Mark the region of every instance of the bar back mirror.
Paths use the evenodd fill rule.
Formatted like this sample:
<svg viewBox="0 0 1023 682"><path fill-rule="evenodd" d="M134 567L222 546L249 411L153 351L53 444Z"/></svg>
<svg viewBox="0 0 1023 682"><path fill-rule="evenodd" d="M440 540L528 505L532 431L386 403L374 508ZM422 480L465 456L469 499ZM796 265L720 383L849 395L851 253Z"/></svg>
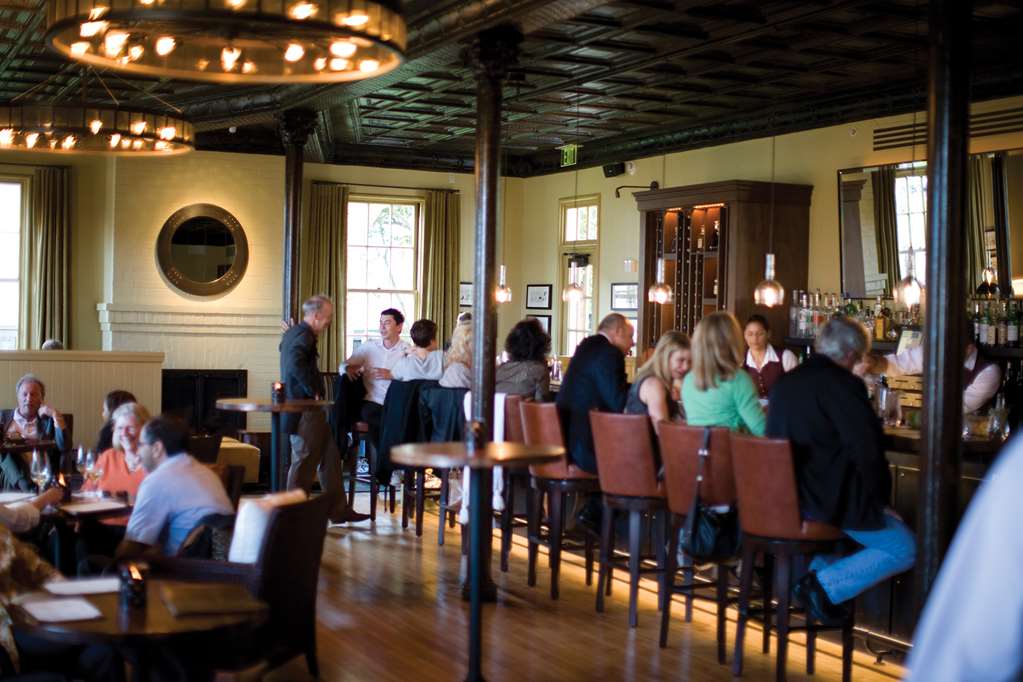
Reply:
<svg viewBox="0 0 1023 682"><path fill-rule="evenodd" d="M839 170L838 174L842 291L854 298L870 298L880 295L890 296L896 283L906 275L911 257L916 278L926 286L927 176L926 161ZM965 278L972 293L982 283L984 269L990 265L996 271L999 287L1012 280L1015 295L1023 295L1023 149L970 155L967 200Z"/></svg>
<svg viewBox="0 0 1023 682"><path fill-rule="evenodd" d="M158 238L157 257L161 271L172 285L184 292L195 295L208 296L224 293L234 287L245 273L248 259L247 240L238 220L226 210L212 204L194 204L179 209L166 220Z"/></svg>

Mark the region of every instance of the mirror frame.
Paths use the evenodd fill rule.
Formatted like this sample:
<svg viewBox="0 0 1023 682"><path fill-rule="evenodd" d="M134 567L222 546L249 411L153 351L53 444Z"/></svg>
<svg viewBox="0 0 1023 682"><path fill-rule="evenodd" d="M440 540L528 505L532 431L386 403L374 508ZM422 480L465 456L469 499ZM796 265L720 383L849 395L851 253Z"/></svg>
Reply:
<svg viewBox="0 0 1023 682"><path fill-rule="evenodd" d="M199 296L213 296L230 291L243 277L247 268L249 253L246 236L238 220L226 210L213 204L198 203L186 206L174 212L163 224L157 240L157 258L160 269L168 281L175 287L183 292ZM174 265L172 254L172 239L179 227L188 220L201 217L212 219L222 224L230 233L235 242L236 252L234 261L228 271L217 279L210 282L197 281L186 276Z"/></svg>

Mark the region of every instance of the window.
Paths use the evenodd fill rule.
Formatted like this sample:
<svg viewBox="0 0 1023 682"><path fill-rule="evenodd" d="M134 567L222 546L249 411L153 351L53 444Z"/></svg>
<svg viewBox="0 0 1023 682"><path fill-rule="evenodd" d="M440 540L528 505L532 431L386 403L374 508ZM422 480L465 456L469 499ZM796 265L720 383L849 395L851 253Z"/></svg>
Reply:
<svg viewBox="0 0 1023 682"><path fill-rule="evenodd" d="M23 184L19 182L10 182L0 181L0 349L8 350L17 348L19 314L20 236L23 217Z"/></svg>
<svg viewBox="0 0 1023 682"><path fill-rule="evenodd" d="M415 315L419 282L418 251L421 204L416 201L349 200L347 214L347 291L345 317L345 354L347 358L362 341L379 337L379 315L382 310L394 307L406 316L406 336Z"/></svg>
<svg viewBox="0 0 1023 682"><path fill-rule="evenodd" d="M927 217L926 195L927 191L927 180L926 171L913 169L912 174L895 177L895 192L897 227L897 236L900 264L900 277L906 277L908 252L912 247L914 254L914 273L917 280L924 286L926 273L926 253L925 240Z"/></svg>
<svg viewBox="0 0 1023 682"><path fill-rule="evenodd" d="M596 294L597 288L597 274L596 269L598 245L600 208L598 195L560 200L560 217L564 248L561 255L561 291L567 286L572 275L571 264L575 263L575 283L582 288L584 295L578 300L563 301L562 306L561 345L564 354L571 355L581 340L595 332L597 308Z"/></svg>

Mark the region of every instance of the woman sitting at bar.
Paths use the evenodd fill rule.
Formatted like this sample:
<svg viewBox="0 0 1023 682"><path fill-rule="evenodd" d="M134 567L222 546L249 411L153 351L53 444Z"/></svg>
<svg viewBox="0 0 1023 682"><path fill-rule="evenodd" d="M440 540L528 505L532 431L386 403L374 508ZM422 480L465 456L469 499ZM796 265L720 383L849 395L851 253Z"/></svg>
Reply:
<svg viewBox="0 0 1023 682"><path fill-rule="evenodd" d="M769 324L765 317L753 313L746 322L743 333L747 347L744 368L752 378L761 400L766 400L771 389L775 383L784 373L792 370L799 364L796 356L789 350L783 350L780 354L776 348L770 344L771 332Z"/></svg>
<svg viewBox="0 0 1023 682"><path fill-rule="evenodd" d="M687 334L672 329L661 336L650 359L640 367L628 395L625 410L629 414L649 414L656 428L660 421L677 421L681 419L676 382L681 382L689 371L691 359L690 340Z"/></svg>
<svg viewBox="0 0 1023 682"><path fill-rule="evenodd" d="M551 339L536 318L527 318L517 323L508 334L505 343L505 351L509 359L497 368L496 377L496 391L512 394L520 395L540 401L548 400L550 396L550 377L547 365L547 356L551 349Z"/></svg>
<svg viewBox="0 0 1023 682"><path fill-rule="evenodd" d="M115 410L112 419L113 426L112 447L100 454L94 466L103 473L96 482L86 481L81 488L86 491L104 491L112 493L127 493L130 498L134 498L146 473L137 452L141 430L150 417L148 411L138 403L130 402L122 405Z"/></svg>
<svg viewBox="0 0 1023 682"><path fill-rule="evenodd" d="M457 324L452 334L451 342L445 358L445 369L440 381L440 386L450 388L470 388L472 380L472 348L473 340L471 319Z"/></svg>
<svg viewBox="0 0 1023 682"><path fill-rule="evenodd" d="M135 396L130 392L123 390L115 390L108 393L104 400L102 407L102 416L104 423L100 431L95 451L101 453L112 447L113 426L112 417L117 408L124 404L137 402Z"/></svg>
<svg viewBox="0 0 1023 682"><path fill-rule="evenodd" d="M749 374L742 370L742 335L737 320L730 312L718 311L703 318L697 325L692 341L692 369L683 380L682 399L687 421L691 426L723 426L735 431L742 430L757 436L764 435L766 418L757 397L757 393Z"/></svg>

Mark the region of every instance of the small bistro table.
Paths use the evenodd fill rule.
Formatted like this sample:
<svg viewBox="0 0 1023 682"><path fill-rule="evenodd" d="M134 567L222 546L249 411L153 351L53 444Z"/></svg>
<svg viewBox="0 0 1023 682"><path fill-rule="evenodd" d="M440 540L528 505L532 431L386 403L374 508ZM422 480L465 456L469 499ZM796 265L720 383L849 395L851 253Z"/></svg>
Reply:
<svg viewBox="0 0 1023 682"><path fill-rule="evenodd" d="M281 447L280 417L281 413L298 413L317 410L324 410L335 403L331 400L297 399L275 402L269 399L249 398L224 398L216 401L216 408L225 411L271 413L271 452L270 456L271 490L277 492L285 489L286 483L287 462L283 461L283 454L289 450Z"/></svg>
<svg viewBox="0 0 1023 682"><path fill-rule="evenodd" d="M488 484L485 491L483 474L498 466L513 468L553 462L564 456L564 448L559 446L535 446L514 442L489 442L470 455L465 442L438 442L434 443L415 443L396 446L391 449L391 462L414 467L455 469L468 466L470 470L470 531L469 564L470 626L468 681L482 680L482 605L484 584L490 584L490 513L483 510L490 507L491 488Z"/></svg>

